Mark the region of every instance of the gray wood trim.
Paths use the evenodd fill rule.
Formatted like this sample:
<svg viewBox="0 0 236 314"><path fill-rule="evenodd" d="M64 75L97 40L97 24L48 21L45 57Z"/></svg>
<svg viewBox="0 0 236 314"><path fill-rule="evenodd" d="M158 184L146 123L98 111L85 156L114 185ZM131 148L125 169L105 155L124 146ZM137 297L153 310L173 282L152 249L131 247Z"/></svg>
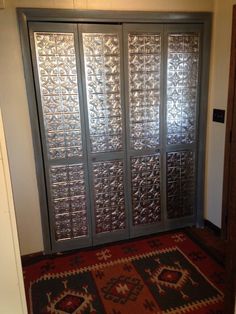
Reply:
<svg viewBox="0 0 236 314"><path fill-rule="evenodd" d="M87 138L88 136L86 128L86 123L85 110L83 100L82 78L81 65L81 61L82 57L79 50L79 37L78 28L76 24L74 24L75 44L75 52L77 67L78 86L79 90L80 113L81 115L81 131L83 147L83 158L85 173L86 198L87 210L88 232L88 239L87 243L84 244L86 247L89 241L90 246L92 243L92 226L90 214L91 204L90 194L89 177L88 161L87 142ZM82 241L79 242L82 243Z"/></svg>
<svg viewBox="0 0 236 314"><path fill-rule="evenodd" d="M167 158L166 157L167 147L166 143L167 127L167 122L166 124L167 118L166 112L167 94L167 63L168 55L167 57L168 47L168 43L166 38L167 34L166 25L164 25L163 35L163 39L162 43L163 47L162 52L163 66L162 75L163 79L162 92L162 102L161 106L162 124L162 134L161 143L162 153L161 174L161 181L162 203L162 215L164 222L165 230L167 227L166 228L167 215L167 184L166 167L167 161L166 163Z"/></svg>
<svg viewBox="0 0 236 314"><path fill-rule="evenodd" d="M181 228L189 226L194 226L195 224L195 215L189 215L191 216L187 216L175 219L170 219L165 222L165 230L170 230L174 228L177 229L177 228Z"/></svg>
<svg viewBox="0 0 236 314"><path fill-rule="evenodd" d="M37 108L39 125L39 130L40 134L43 159L44 168L44 172L46 191L47 199L48 213L50 229L50 237L51 241L52 251L54 251L54 232L52 226L54 226L54 217L53 217L51 208L52 206L51 194L49 189L50 185L49 172L48 174L49 166L48 157L46 145L46 136L44 130L45 132L43 125L44 125L42 108L40 88L39 76L37 64L36 54L34 54L35 49L33 24L29 29L29 33L31 50L31 55L34 75L34 79ZM42 25L43 27L42 31L44 31L44 27L47 25ZM37 25L35 25L35 29L37 29ZM40 29L37 30L40 31Z"/></svg>
<svg viewBox="0 0 236 314"><path fill-rule="evenodd" d="M206 137L207 125L208 103L209 74L210 57L211 53L211 34L212 30L211 28L212 22L211 15L205 22L202 28L202 50L201 61L200 84L200 95L199 100L200 104L199 111L199 139L197 155L198 165L197 183L198 188L197 193L197 209L196 223L198 227L204 227L204 202L205 180L205 169L206 147Z"/></svg>
<svg viewBox="0 0 236 314"><path fill-rule="evenodd" d="M86 87L85 68L83 54L82 36L81 35L80 24L77 25L78 35L78 50L81 57L80 60L80 64L82 83L82 91L84 111L85 126L85 130L87 139L86 143L87 151L87 158L88 176L89 184L90 204L90 212L91 232L93 236L94 225L93 212L94 203L93 205L94 194L93 196L93 190L91 184L91 177L92 171L90 162L90 150L91 150L89 141L89 137L90 131L89 133L88 113L87 100L86 91ZM93 241L92 239L92 243L93 245Z"/></svg>
<svg viewBox="0 0 236 314"><path fill-rule="evenodd" d="M31 55L29 38L27 20L25 15L18 14L18 19L20 35L23 63L24 63L24 74L26 83L27 99L28 97L30 119L31 123L32 136L34 149L35 167L36 167L37 183L39 194L41 217L42 230L44 247L44 251L46 254L51 252L52 248L51 244L50 229L47 198L45 177L44 170L44 164L42 156L42 144L41 140L39 123L38 118L37 106L35 94L33 67L31 59Z"/></svg>
<svg viewBox="0 0 236 314"><path fill-rule="evenodd" d="M75 22L84 23L89 22L94 23L98 22L105 23L170 23L171 21L181 23L204 23L209 20L212 14L211 12L196 12L192 13L182 12L164 12L142 11L127 11L95 10L64 9L52 9L30 8L17 8L18 14L23 15L25 20L29 21L52 22Z"/></svg>
<svg viewBox="0 0 236 314"><path fill-rule="evenodd" d="M196 144L194 143L192 144L184 144L166 145L166 149L165 147L166 152L179 151L186 150L184 151L191 150L196 150Z"/></svg>

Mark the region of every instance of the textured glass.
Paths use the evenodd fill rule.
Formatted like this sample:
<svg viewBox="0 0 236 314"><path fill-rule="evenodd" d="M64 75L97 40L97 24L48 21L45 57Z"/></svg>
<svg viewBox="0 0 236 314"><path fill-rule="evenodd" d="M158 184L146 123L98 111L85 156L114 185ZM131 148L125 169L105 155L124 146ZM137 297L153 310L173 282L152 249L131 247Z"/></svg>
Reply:
<svg viewBox="0 0 236 314"><path fill-rule="evenodd" d="M188 151L183 151L181 152L172 152L167 154L167 215L169 219L173 218L177 218L193 214L194 210L194 204L195 182L195 153Z"/></svg>
<svg viewBox="0 0 236 314"><path fill-rule="evenodd" d="M94 191L95 215L96 233L108 232L118 230L125 229L125 202L124 198L123 165L123 161L114 160L113 161L97 162L93 163L93 173Z"/></svg>
<svg viewBox="0 0 236 314"><path fill-rule="evenodd" d="M46 139L49 159L62 159L77 156L82 156L82 151L81 130L77 75L74 42L74 35L71 33L49 33L37 32L34 34L37 58L39 80L40 84L42 106Z"/></svg>
<svg viewBox="0 0 236 314"><path fill-rule="evenodd" d="M133 225L137 225L157 223L161 220L160 195L160 154L155 154L157 155L148 156L132 157L131 160L132 182L132 189Z"/></svg>
<svg viewBox="0 0 236 314"><path fill-rule="evenodd" d="M103 152L118 151L122 149L122 115L120 91L120 51L118 35L116 34L94 34L83 33L83 42L86 78L87 97L89 121L90 139L92 152Z"/></svg>
<svg viewBox="0 0 236 314"><path fill-rule="evenodd" d="M129 83L129 107L130 141L131 148L136 150L156 148L159 143L159 118L160 96L160 80L161 38L159 34L128 34L128 61Z"/></svg>
<svg viewBox="0 0 236 314"><path fill-rule="evenodd" d="M167 83L167 144L189 144L195 142L196 132L196 128L195 124L196 116L197 94L198 86L199 52L200 37L198 33L192 33L184 34L170 34L168 37L168 60Z"/></svg>
<svg viewBox="0 0 236 314"><path fill-rule="evenodd" d="M88 235L86 201L85 190L85 182L83 164L74 164L68 166L64 165L54 166L50 166L50 179L53 210L54 222L54 231L56 240L65 240L84 236Z"/></svg>

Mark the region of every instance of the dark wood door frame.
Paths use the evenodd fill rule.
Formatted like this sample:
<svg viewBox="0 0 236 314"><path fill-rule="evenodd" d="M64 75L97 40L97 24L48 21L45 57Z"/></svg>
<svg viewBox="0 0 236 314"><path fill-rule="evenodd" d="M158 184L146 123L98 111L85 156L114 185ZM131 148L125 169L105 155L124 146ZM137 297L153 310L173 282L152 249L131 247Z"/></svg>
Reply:
<svg viewBox="0 0 236 314"><path fill-rule="evenodd" d="M224 182L223 195L222 227L222 235L227 241L226 277L225 302L225 308L224 313L230 314L234 314L235 304L236 271L236 4L233 8L232 36L231 53L228 100L227 117L226 139L225 150Z"/></svg>
<svg viewBox="0 0 236 314"><path fill-rule="evenodd" d="M227 235L228 210L228 192L229 188L230 170L230 161L231 147L232 133L233 119L234 105L236 96L235 92L236 76L236 4L233 9L232 37L231 42L231 56L230 63L229 86L228 94L227 115L226 131L225 142L225 149L224 172L224 178L223 193L222 216L222 237L226 239Z"/></svg>

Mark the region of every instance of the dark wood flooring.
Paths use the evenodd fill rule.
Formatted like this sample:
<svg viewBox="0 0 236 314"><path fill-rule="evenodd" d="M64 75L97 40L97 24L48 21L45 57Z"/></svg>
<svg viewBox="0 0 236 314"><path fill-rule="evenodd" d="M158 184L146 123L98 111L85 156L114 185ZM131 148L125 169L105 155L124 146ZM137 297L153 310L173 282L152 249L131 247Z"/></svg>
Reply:
<svg viewBox="0 0 236 314"><path fill-rule="evenodd" d="M195 228L197 227L186 228L186 231L189 235L191 237L196 241L203 247L218 261L222 264L225 264L226 256L226 241L222 240L220 234L214 230L209 227L205 226L204 228Z"/></svg>

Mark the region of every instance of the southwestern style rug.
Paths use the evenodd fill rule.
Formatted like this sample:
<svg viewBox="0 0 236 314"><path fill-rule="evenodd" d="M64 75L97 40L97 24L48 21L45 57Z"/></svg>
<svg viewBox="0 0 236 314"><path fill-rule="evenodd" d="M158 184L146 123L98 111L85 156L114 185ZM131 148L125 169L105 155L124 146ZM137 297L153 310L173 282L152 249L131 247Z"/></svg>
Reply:
<svg viewBox="0 0 236 314"><path fill-rule="evenodd" d="M180 232L152 236L144 239L125 242L100 248L89 249L44 259L24 267L24 274L29 313L36 314L44 314L48 313L57 314L140 314L144 313L155 314L179 314L183 313L214 314L223 314L223 302L224 272L223 267L214 260L197 244L191 240L185 232Z"/></svg>

